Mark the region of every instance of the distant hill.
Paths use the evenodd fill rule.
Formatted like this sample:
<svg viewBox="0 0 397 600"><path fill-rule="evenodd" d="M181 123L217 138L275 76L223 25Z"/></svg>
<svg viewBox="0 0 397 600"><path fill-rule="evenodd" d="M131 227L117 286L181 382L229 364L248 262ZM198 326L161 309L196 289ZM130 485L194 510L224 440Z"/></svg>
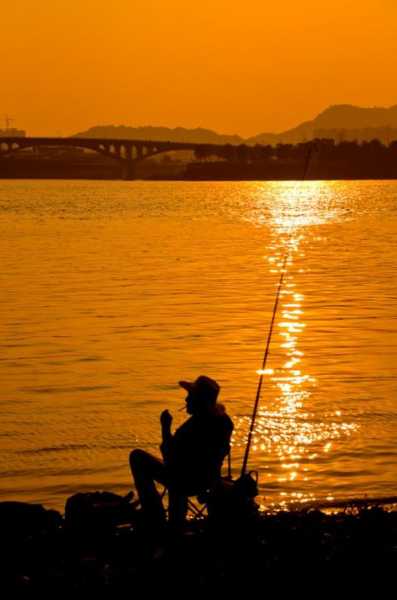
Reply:
<svg viewBox="0 0 397 600"><path fill-rule="evenodd" d="M304 122L293 128L281 133L264 133L245 139L237 135L222 135L212 130L200 128L188 129L180 127L174 128L149 126L137 127L106 125L93 127L84 132L78 133L76 137L85 137L166 141L185 142L211 144L253 144L274 145L280 143L289 143L293 144L317 138L329 138L337 141L350 140L365 140L378 139L386 143L397 139L397 105L387 108L376 107L372 108L364 108L351 105L336 105L328 108L322 112L312 120Z"/></svg>
<svg viewBox="0 0 397 600"><path fill-rule="evenodd" d="M131 139L181 142L211 144L240 144L244 142L243 138L237 135L223 135L211 130L202 128L190 129L179 127L175 128L147 126L141 127L137 127L106 125L108 126L96 126L91 128L84 132L78 133L76 137L112 138L117 139Z"/></svg>
<svg viewBox="0 0 397 600"><path fill-rule="evenodd" d="M319 137L328 137L340 141L344 139L349 140L359 139L358 140L379 138L384 141L390 141L390 139L397 139L397 105L387 108L363 108L350 105L337 105L327 108L312 120L304 122L296 127L279 134L272 134L264 133L250 138L245 142L253 144L297 143Z"/></svg>

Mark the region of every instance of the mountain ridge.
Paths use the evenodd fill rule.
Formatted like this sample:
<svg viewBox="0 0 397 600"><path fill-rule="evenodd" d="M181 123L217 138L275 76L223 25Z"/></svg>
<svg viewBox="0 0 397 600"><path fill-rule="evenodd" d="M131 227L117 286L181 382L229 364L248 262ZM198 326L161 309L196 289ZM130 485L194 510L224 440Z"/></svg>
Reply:
<svg viewBox="0 0 397 600"><path fill-rule="evenodd" d="M163 126L145 126L135 127L123 125L97 125L77 134L76 137L95 137L121 139L134 139L212 144L256 144L273 145L279 143L296 143L308 141L317 137L328 137L337 141L348 140L361 140L378 139L387 142L397 138L397 104L389 107L360 107L348 104L338 104L329 106L317 115L314 119L303 122L292 128L280 133L261 133L247 138L237 135L221 134L213 130L200 127L190 129L182 127L170 128Z"/></svg>

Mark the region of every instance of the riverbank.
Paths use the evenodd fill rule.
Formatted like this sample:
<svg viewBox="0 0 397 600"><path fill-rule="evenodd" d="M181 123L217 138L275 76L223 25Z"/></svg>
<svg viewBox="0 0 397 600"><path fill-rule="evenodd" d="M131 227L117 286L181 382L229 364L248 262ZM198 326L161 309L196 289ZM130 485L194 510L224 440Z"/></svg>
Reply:
<svg viewBox="0 0 397 600"><path fill-rule="evenodd" d="M253 162L227 161L204 161L190 162L174 160L146 160L136 164L134 173L135 179L163 181L293 181L302 179L306 164L301 158L297 160L282 159ZM87 154L77 152L70 155L61 156L20 155L16 154L0 159L0 179L76 179L99 180L119 180L125 178L124 166L119 161L92 153ZM397 162L394 157L370 163L346 158L337 160L320 160L314 156L305 172L305 180L390 180L397 179Z"/></svg>
<svg viewBox="0 0 397 600"><path fill-rule="evenodd" d="M237 515L215 521L204 519L189 521L184 532L177 535L152 536L141 524L138 511L131 511L129 518L97 521L93 528L87 520L74 525L55 511L46 511L36 505L1 503L0 512L3 541L5 576L2 583L15 590L31 592L88 592L105 590L135 594L142 589L146 594L178 591L208 593L212 591L232 594L239 585L248 593L263 591L271 585L281 592L289 587L307 590L315 587L324 592L324 586L352 583L356 586L374 581L380 584L392 578L397 562L397 512L377 506L350 506L335 515L313 509L303 512L284 512L273 514L257 514L242 518Z"/></svg>

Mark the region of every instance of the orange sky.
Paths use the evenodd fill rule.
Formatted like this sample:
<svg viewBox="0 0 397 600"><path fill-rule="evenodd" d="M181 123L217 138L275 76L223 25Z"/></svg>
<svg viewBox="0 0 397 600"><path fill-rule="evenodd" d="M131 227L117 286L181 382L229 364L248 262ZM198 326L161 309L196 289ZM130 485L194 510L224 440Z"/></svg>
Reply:
<svg viewBox="0 0 397 600"><path fill-rule="evenodd" d="M203 0L196 2L189 0L19 0L15 2L8 1L8 6L2 6L2 42L0 117L7 113L16 118L16 124L32 134L68 135L97 124L157 125L213 128L220 132L248 135L266 131L281 131L314 116L330 104L349 103L366 106L379 105L388 106L397 103L397 1L391 0L279 0L273 4L264 0Z"/></svg>

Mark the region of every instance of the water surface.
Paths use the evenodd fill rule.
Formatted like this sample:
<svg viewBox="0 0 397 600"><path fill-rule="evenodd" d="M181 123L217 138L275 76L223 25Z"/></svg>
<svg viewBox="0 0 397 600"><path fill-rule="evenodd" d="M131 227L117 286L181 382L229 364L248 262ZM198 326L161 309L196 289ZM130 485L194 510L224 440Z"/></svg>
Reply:
<svg viewBox="0 0 397 600"><path fill-rule="evenodd" d="M158 453L160 411L168 406L179 424L183 419L183 393L175 382L207 373L222 385L221 398L236 424L233 448L233 466L239 470L282 263L287 255L286 271L249 466L259 471L264 505L296 500L395 495L397 476L397 355L396 282L397 182L246 182L242 183L21 181L0 182L0 364L1 394L0 468L1 498L35 501L62 508L66 496L80 490L110 489L121 493L131 488L127 454L135 446Z"/></svg>

